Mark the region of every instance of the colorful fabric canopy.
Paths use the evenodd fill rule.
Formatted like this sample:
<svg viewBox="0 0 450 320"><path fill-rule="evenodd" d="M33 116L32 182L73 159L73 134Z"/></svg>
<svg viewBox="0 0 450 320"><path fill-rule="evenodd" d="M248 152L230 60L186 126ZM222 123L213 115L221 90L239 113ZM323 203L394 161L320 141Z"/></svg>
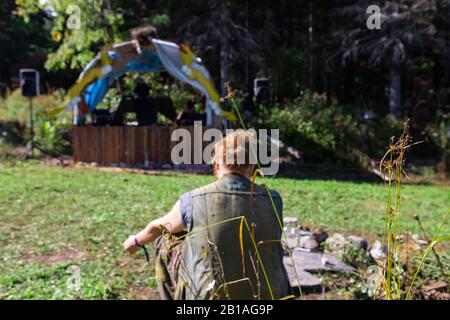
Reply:
<svg viewBox="0 0 450 320"><path fill-rule="evenodd" d="M152 45L141 47L137 41L124 42L114 46L103 49L86 67L81 74L77 82L68 92L70 99L69 108L75 107L77 111L77 122L87 113L94 111L97 105L102 101L114 79L128 72L134 72L141 73L167 70L171 75L183 82L187 83L205 95L207 99L207 124L211 124L212 111L218 116L223 116L231 121L235 121L233 115L220 109L220 100L209 73L202 63L201 59L196 56L187 45L180 45L170 42L153 39Z"/></svg>

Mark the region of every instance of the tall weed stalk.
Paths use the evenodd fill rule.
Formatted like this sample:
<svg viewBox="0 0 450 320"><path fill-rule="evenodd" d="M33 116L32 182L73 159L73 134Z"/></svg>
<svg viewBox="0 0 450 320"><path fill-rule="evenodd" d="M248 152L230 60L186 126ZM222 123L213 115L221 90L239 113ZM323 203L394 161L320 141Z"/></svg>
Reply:
<svg viewBox="0 0 450 320"><path fill-rule="evenodd" d="M387 190L385 222L383 242L385 246L385 257L380 266L379 283L382 284L384 291L380 296L384 296L389 300L410 299L413 286L416 280L425 259L425 258L438 242L450 239L450 235L438 237L443 225L447 222L450 210L446 215L438 227L430 243L422 255L420 262L405 295L403 288L405 287L406 274L403 269L400 259L401 219L402 215L401 206L401 188L402 177L407 176L404 170L406 152L414 145L421 142L411 143L411 137L409 134L409 124L407 120L403 125L403 132L396 142L392 136L389 148L383 157L380 163L380 171L383 172L387 186ZM381 288L377 287L376 293Z"/></svg>

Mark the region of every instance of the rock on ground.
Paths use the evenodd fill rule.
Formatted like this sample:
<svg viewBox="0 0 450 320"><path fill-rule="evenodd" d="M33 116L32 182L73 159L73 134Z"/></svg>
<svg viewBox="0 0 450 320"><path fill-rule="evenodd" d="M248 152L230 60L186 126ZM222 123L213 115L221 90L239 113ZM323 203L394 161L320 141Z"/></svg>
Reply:
<svg viewBox="0 0 450 320"><path fill-rule="evenodd" d="M290 256L284 256L283 261L292 287L298 287L298 281L299 279L301 287L314 287L320 285L320 280L309 272L326 271L352 271L356 269L342 262L335 257L329 254L320 252L307 252L298 250L292 251L292 260ZM294 262L298 275L298 279L293 266Z"/></svg>
<svg viewBox="0 0 450 320"><path fill-rule="evenodd" d="M384 246L382 245L380 241L376 240L378 241L375 241L371 248L369 252L371 257L376 261L382 260L386 257L385 250Z"/></svg>
<svg viewBox="0 0 450 320"><path fill-rule="evenodd" d="M348 236L348 237L338 233L335 233L325 241L326 247L326 251L334 254L338 256L342 256L346 248L351 246L357 249L361 249L366 251L368 246L367 242L364 238L356 236Z"/></svg>

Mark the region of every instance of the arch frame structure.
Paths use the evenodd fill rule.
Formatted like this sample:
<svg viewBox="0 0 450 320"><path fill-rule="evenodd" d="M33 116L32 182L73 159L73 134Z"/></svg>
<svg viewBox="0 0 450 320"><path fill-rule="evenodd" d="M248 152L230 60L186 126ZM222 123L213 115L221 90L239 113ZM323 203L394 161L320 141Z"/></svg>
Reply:
<svg viewBox="0 0 450 320"><path fill-rule="evenodd" d="M103 48L91 62L84 68L77 81L68 92L68 101L66 108L74 111L74 125L79 124L85 115L95 110L108 91L115 79L127 73L142 73L166 71L181 82L188 84L202 93L206 98L206 122L208 126L214 125L214 119L220 119L235 122L236 118L233 113L220 109L220 98L209 73L203 64L201 59L195 55L188 45L183 44L179 45L175 43L152 38L151 44L142 46L135 40L124 42Z"/></svg>

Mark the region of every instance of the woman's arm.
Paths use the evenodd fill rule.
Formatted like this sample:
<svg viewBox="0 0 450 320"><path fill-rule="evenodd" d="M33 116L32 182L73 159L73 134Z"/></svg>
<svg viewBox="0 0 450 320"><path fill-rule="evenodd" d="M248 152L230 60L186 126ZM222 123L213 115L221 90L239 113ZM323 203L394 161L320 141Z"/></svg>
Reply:
<svg viewBox="0 0 450 320"><path fill-rule="evenodd" d="M169 213L162 217L152 221L148 224L146 228L139 232L138 234L129 236L127 240L124 243L124 247L127 252L133 253L139 250L139 246L136 245L136 240L139 245L144 245L152 242L156 240L161 234L160 226L163 226L168 232L173 233L177 233L183 230L185 227L183 224L182 218L180 210L180 203L178 200Z"/></svg>

